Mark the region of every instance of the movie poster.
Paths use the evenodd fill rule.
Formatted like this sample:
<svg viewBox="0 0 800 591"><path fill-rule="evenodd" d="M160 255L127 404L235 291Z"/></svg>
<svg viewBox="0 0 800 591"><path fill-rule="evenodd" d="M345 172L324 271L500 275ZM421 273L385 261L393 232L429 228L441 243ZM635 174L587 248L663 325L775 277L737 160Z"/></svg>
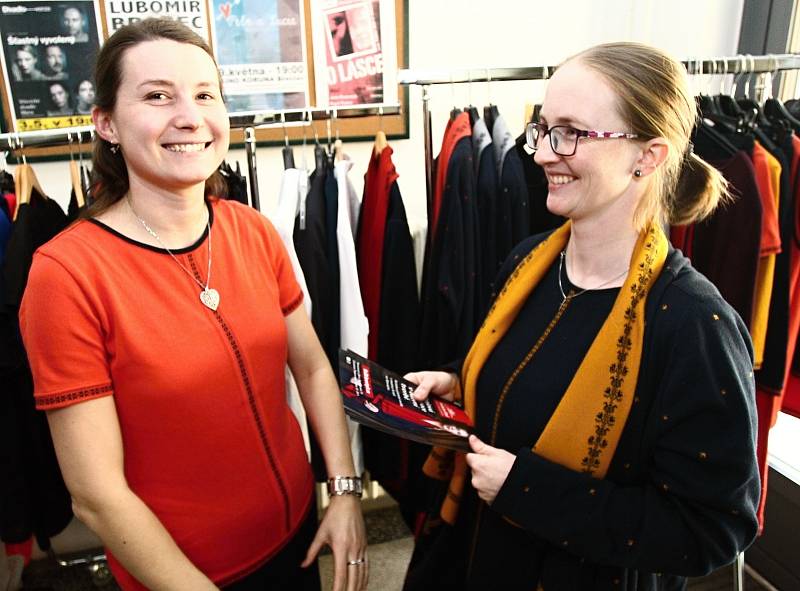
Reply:
<svg viewBox="0 0 800 591"><path fill-rule="evenodd" d="M396 104L398 100L396 79L397 65L397 55L395 21L395 5L393 0L311 0L314 40L315 84L318 106L342 106L380 104Z"/></svg>
<svg viewBox="0 0 800 591"><path fill-rule="evenodd" d="M157 18L166 17L176 20L190 28L208 42L210 41L206 0L105 0L104 4L107 30L109 35L127 24L151 17Z"/></svg>
<svg viewBox="0 0 800 591"><path fill-rule="evenodd" d="M227 107L230 114L256 113L272 110L303 108L308 105L308 75L305 56L305 27L302 0L212 0L211 34L214 51L221 71Z"/></svg>
<svg viewBox="0 0 800 591"><path fill-rule="evenodd" d="M28 0L18 1L0 0L0 31L2 47L2 66L6 98L14 131L25 131L71 127L91 124L90 112L94 102L95 92L92 70L100 42L99 17L95 4L90 0Z"/></svg>

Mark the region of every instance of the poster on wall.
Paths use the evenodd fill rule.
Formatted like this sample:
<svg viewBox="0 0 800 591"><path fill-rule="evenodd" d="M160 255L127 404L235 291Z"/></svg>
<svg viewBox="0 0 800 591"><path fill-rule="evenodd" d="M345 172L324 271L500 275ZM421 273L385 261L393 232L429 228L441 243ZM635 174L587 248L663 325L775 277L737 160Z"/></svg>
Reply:
<svg viewBox="0 0 800 591"><path fill-rule="evenodd" d="M2 46L2 66L5 96L13 131L27 131L71 127L91 124L90 113L95 94L92 70L100 42L99 17L95 4L90 0L28 0L18 1L0 0L0 42Z"/></svg>
<svg viewBox="0 0 800 591"><path fill-rule="evenodd" d="M311 5L312 14L316 96L318 106L344 106L378 104L396 104L398 100L396 79L397 73L397 54L395 20L395 6L393 0L312 0Z"/></svg>
<svg viewBox="0 0 800 591"><path fill-rule="evenodd" d="M212 11L211 26L212 45L222 76L227 107L230 114L249 114L273 110L303 108L308 105L308 72L306 64L304 11L302 0L211 0Z"/></svg>
<svg viewBox="0 0 800 591"><path fill-rule="evenodd" d="M180 22L190 28L208 42L210 41L208 23L208 14L206 0L104 0L104 7L107 29L109 35L123 26L150 17L167 17Z"/></svg>

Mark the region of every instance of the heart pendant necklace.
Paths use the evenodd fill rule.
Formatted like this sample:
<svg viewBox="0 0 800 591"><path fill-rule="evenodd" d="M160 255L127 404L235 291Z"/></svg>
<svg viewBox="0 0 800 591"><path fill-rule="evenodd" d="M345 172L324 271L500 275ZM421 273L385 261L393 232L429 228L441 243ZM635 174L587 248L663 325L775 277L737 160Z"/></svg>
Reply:
<svg viewBox="0 0 800 591"><path fill-rule="evenodd" d="M201 288L199 296L201 303L212 311L216 311L220 302L220 296L217 290L209 287L211 276L212 253L211 240L210 213L206 223L208 231L207 243L208 259L207 279L205 284L199 281L179 260L170 249L166 247L155 231L138 215L133 206L129 195L126 199L132 213L145 229L173 259L185 273L191 277Z"/></svg>

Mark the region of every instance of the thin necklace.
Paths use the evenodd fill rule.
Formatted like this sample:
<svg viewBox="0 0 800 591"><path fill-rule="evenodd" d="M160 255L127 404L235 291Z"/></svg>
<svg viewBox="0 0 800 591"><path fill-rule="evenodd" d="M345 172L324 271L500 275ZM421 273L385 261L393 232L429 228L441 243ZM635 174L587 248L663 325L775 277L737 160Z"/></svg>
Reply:
<svg viewBox="0 0 800 591"><path fill-rule="evenodd" d="M220 297L218 291L209 287L211 276L212 254L211 239L210 216L207 220L208 237L207 239L208 261L207 277L205 285L201 282L186 268L166 245L162 241L156 232L147 224L143 218L138 215L133 206L129 196L127 196L126 200L133 214L143 227L159 244L172 258L185 273L202 288L199 295L201 303L213 311L217 310L220 301Z"/></svg>
<svg viewBox="0 0 800 591"><path fill-rule="evenodd" d="M596 290L616 281L628 273L629 269L625 269L622 273L607 281L590 289L591 288L585 288L577 292L570 291L567 295L563 289L561 277L565 259L566 252L564 249L560 254L558 274L558 283L563 305L567 300L571 300L588 291Z"/></svg>

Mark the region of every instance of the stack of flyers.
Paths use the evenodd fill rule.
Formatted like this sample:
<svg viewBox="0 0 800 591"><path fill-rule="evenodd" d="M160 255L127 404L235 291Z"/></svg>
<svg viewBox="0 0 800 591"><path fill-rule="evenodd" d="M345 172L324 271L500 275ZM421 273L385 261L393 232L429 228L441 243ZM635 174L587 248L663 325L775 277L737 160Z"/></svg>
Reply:
<svg viewBox="0 0 800 591"><path fill-rule="evenodd" d="M431 445L463 451L470 451L468 437L473 431L472 422L465 412L455 404L432 395L422 402L416 401L411 394L417 385L350 351L339 350L339 379L345 411L352 419L361 424L395 436Z"/></svg>

